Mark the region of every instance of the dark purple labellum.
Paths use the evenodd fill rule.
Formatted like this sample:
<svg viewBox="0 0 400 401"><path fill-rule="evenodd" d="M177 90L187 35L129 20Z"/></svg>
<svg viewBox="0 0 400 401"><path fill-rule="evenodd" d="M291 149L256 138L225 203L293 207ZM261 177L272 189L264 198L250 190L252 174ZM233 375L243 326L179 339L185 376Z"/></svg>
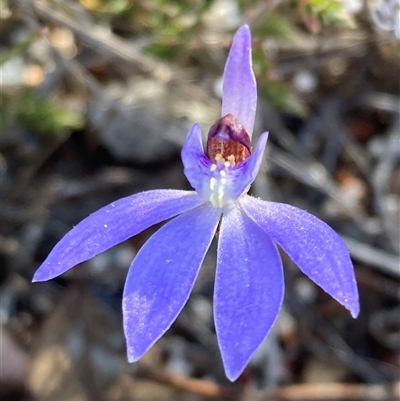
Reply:
<svg viewBox="0 0 400 401"><path fill-rule="evenodd" d="M252 151L251 142L249 135L243 125L230 113L219 119L210 129L208 134L207 149L207 154L211 161L215 162L218 159L229 160L232 165L237 164L249 157Z"/></svg>

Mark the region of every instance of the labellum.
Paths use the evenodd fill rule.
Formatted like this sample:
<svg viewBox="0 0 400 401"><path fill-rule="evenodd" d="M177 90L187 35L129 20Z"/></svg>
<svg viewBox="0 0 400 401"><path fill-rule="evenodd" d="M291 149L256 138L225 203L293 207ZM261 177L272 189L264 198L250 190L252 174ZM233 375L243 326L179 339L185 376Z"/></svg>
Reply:
<svg viewBox="0 0 400 401"><path fill-rule="evenodd" d="M214 162L229 163L229 166L232 167L237 164L248 158L252 152L251 142L250 137L242 124L231 114L227 114L219 119L210 129L208 134L207 149L207 154L211 161Z"/></svg>

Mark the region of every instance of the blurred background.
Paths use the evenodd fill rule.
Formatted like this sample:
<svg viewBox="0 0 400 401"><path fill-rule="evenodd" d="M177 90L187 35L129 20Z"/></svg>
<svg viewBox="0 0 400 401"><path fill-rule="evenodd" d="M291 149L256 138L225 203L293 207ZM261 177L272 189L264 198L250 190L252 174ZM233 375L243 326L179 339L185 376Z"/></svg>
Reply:
<svg viewBox="0 0 400 401"><path fill-rule="evenodd" d="M400 398L400 267L399 263L400 181L399 97L400 93L400 13L398 0L44 0L1 0L1 116L0 159L1 206L0 261L0 303L1 335L0 397L1 401L91 401L314 400L353 400L394 401ZM222 73L234 31L243 23L249 23L253 34L253 63L260 93L254 139L264 130L271 131L264 164L250 192L264 199L288 203L310 211L334 227L345 240L353 258L361 296L361 315L354 321L342 307L318 289L284 256L286 291L284 307L273 330L237 383L229 383L224 376L212 320L212 296L216 251L212 246L188 304L167 334L137 364L127 364L121 312L122 289L129 264L142 244L159 227L154 227L52 281L32 284L32 275L59 239L75 224L100 207L123 196L154 188L190 189L181 169L180 150L191 123L200 122L205 134L219 116Z"/></svg>

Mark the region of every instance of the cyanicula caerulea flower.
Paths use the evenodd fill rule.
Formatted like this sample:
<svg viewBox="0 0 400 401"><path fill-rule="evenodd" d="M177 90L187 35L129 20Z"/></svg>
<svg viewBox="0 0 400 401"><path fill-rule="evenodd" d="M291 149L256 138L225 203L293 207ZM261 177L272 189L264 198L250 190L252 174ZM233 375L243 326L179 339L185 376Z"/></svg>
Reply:
<svg viewBox="0 0 400 401"><path fill-rule="evenodd" d="M262 134L253 152L251 138L255 117L257 91L251 63L251 35L249 29L245 24L236 33L224 71L222 116L211 128L208 135L207 148L204 153L200 128L196 123L190 130L182 150L184 172L195 191L167 190L155 190L143 192L116 201L87 217L62 238L35 274L34 281L49 280L157 223L175 217L158 230L140 249L130 267L123 295L123 315L129 362L138 361L173 323L187 301L207 251L216 233L218 238L217 263L214 297L214 317L217 336L227 377L232 381L237 379L254 353L267 336L281 308L284 290L282 262L277 247L277 243L307 276L348 310L355 318L359 312L358 292L349 253L340 237L326 224L307 212L286 204L267 202L251 197L247 193L259 170L267 140L267 133Z"/></svg>

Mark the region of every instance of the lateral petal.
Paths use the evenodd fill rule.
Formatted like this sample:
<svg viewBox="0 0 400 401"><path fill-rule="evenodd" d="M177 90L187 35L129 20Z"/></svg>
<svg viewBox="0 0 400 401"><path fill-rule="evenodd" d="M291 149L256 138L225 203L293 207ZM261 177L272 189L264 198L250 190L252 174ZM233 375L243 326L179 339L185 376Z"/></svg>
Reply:
<svg viewBox="0 0 400 401"><path fill-rule="evenodd" d="M353 268L349 253L343 241L337 233L325 223L314 216L298 208L286 204L263 201L247 196L241 199L240 203L249 217L275 241L279 244L288 255L307 276L348 310L355 319L359 313L359 296Z"/></svg>
<svg viewBox="0 0 400 401"><path fill-rule="evenodd" d="M154 190L139 193L118 200L98 210L83 220L64 236L53 249L46 259L36 272L32 281L46 281L58 276L78 264L91 258L139 233L145 229L153 225L192 209L202 203L196 192L191 191L169 190Z"/></svg>
<svg viewBox="0 0 400 401"><path fill-rule="evenodd" d="M232 206L224 210L219 236L217 269L214 296L214 316L217 335L226 374L231 381L236 380L242 372L252 356L267 336L278 314L283 300L284 288L283 272L281 259L275 243L238 207Z"/></svg>
<svg viewBox="0 0 400 401"><path fill-rule="evenodd" d="M253 132L257 102L257 88L252 66L251 32L248 25L242 25L234 36L233 41L225 67L223 79L223 85L222 116L229 114L234 115L245 127L250 138Z"/></svg>
<svg viewBox="0 0 400 401"><path fill-rule="evenodd" d="M184 173L192 187L198 192L200 196L204 196L204 187L209 186L209 181L211 174L211 167L212 163L210 159L205 155L202 140L202 134L200 126L198 124L194 124L189 131L181 152L181 156L184 169Z"/></svg>
<svg viewBox="0 0 400 401"><path fill-rule="evenodd" d="M174 219L166 224L151 237L140 250L131 265L126 282L123 297L123 307L124 327L128 351L128 361L133 362L141 358L154 343L165 333L175 320L185 304L191 292L199 270L215 233L221 214L221 210L214 208L209 204L205 204Z"/></svg>

